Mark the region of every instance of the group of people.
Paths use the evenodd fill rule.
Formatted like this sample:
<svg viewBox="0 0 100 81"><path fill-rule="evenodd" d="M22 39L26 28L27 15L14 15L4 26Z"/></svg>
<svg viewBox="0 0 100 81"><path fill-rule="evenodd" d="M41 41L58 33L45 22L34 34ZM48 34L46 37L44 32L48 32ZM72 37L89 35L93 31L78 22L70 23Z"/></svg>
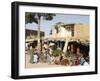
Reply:
<svg viewBox="0 0 100 81"><path fill-rule="evenodd" d="M40 62L45 63L51 64L62 65L67 65L72 66L83 65L81 66L85 65L89 65L89 43L85 42L87 43L83 43L78 41L79 42L75 41L69 41L67 47L66 53L63 53L63 52L57 56L55 56L53 55L53 51L54 47L56 47L56 49L62 50L60 47L54 46L57 44L55 44L51 46L47 45L47 43L42 44L44 45L42 49L41 53L38 53L37 49L33 49L35 50L31 49L34 51L31 51L30 56L30 62L34 64L35 63L42 63Z"/></svg>
<svg viewBox="0 0 100 81"><path fill-rule="evenodd" d="M89 42L87 41L83 42L79 41L69 41L67 48L67 57L68 55L71 59L73 65L89 65L89 59L90 61L89 56Z"/></svg>

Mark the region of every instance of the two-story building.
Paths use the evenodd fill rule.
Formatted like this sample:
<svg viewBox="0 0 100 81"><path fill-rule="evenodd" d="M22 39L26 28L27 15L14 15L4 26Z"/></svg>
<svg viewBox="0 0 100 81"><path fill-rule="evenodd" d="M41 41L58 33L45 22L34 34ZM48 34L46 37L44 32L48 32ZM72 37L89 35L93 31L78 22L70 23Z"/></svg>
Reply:
<svg viewBox="0 0 100 81"><path fill-rule="evenodd" d="M51 37L54 38L58 39L56 38L61 39L59 38L64 39L71 38L75 39L79 39L84 41L85 40L89 40L89 25L84 23L76 23L66 24L59 22L61 23L58 23L54 26L52 28L52 32Z"/></svg>

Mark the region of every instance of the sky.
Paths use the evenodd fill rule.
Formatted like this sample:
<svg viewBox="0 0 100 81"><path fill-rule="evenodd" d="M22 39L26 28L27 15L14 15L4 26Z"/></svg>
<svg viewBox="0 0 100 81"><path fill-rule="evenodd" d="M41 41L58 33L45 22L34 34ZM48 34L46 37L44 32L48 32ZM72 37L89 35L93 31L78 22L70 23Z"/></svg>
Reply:
<svg viewBox="0 0 100 81"><path fill-rule="evenodd" d="M44 19L41 17L40 30L45 32L45 36L49 35L50 31L53 26L54 25L59 22L62 22L67 24L68 23L84 23L89 24L89 15L85 15L71 14L56 14L56 17L55 15L51 21L42 20ZM33 22L32 24L27 23L29 24L26 24L26 29L37 30L37 24Z"/></svg>

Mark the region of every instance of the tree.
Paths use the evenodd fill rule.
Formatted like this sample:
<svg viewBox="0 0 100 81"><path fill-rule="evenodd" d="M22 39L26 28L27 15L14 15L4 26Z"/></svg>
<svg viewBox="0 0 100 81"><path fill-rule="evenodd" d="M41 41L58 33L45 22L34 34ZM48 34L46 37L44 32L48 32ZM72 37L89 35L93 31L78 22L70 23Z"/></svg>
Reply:
<svg viewBox="0 0 100 81"><path fill-rule="evenodd" d="M34 23L32 22L36 23L38 28L37 27L38 31L38 36L37 34L38 42L38 52L40 53L41 48L39 47L41 47L40 42L40 26L41 18L42 16L44 20L48 20L48 21L53 19L53 16L55 16L55 14L47 13L38 13L26 12L25 15L25 24L30 23Z"/></svg>
<svg viewBox="0 0 100 81"><path fill-rule="evenodd" d="M59 29L58 25L55 25L56 33L59 33Z"/></svg>
<svg viewBox="0 0 100 81"><path fill-rule="evenodd" d="M51 29L49 34L52 35L52 29Z"/></svg>
<svg viewBox="0 0 100 81"><path fill-rule="evenodd" d="M59 56L63 54L63 51L60 49L56 49L58 48L54 49L53 50L52 55L55 57Z"/></svg>
<svg viewBox="0 0 100 81"><path fill-rule="evenodd" d="M60 29L59 31L60 26L64 25L64 23L62 22L58 22L58 24L57 22L55 26L56 32L57 33L59 33Z"/></svg>

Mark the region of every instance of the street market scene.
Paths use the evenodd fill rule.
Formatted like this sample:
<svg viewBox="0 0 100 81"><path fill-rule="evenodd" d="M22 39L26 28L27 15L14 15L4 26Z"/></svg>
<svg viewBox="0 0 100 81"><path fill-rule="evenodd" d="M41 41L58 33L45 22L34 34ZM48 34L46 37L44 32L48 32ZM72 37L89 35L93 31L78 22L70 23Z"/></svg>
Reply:
<svg viewBox="0 0 100 81"><path fill-rule="evenodd" d="M25 68L31 68L48 67L60 67L65 66L63 67L72 66L86 66L90 64L90 55L89 53L90 45L89 20L89 16L87 15L69 14L64 14L46 13L41 13L25 12Z"/></svg>

